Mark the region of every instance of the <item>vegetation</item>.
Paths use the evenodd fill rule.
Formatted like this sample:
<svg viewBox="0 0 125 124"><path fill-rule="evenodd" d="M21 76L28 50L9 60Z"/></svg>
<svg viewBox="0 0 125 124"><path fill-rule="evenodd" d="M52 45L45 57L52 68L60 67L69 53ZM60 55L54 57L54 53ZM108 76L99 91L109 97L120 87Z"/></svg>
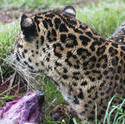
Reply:
<svg viewBox="0 0 125 124"><path fill-rule="evenodd" d="M70 0L59 0L61 1L55 0L47 0L49 1L43 0L0 0L0 9L4 11L7 11L16 8L16 9L20 9L24 8L24 10L27 9L32 8L32 12L33 10L44 9L48 9L56 7L60 5L60 6L65 5L72 5L76 6L77 10L77 18L83 22L86 23L92 27L95 31L99 33L105 37L108 37L112 35L112 34L115 30L125 19L125 13L124 15L125 7L125 1L123 0L103 0L101 1L97 4L91 3L91 5L84 6L84 3L82 7L79 7L79 5L75 4L75 0L74 1ZM4 58L10 54L12 50L13 41L19 30L19 21L14 20L13 22L8 24L0 23L0 75L4 75L2 67L7 65L3 62L3 58ZM55 122L51 121L50 113L52 108L58 104L65 103L61 95L56 89L54 85L46 78L43 76L41 80L42 90L44 90L46 98L46 104L44 105L45 111L45 117L43 121L45 121L42 123L49 124L59 124L59 122ZM125 122L125 112L122 108L123 104L125 104L125 100L123 100L123 101L120 105L112 107L112 109L110 112L107 107L107 109L106 114L104 120L104 124L110 124L109 122L111 115L113 111L117 111L115 117L113 124L124 124ZM6 100L7 98L6 94L1 97L1 93L0 96L0 101L2 101L6 96ZM74 124L78 124L79 122L75 119L73 119ZM110 102L111 102L113 98L110 100L108 108L110 106ZM99 120L95 121L99 124ZM68 122L65 123L68 124ZM84 123L87 124L87 122Z"/></svg>
<svg viewBox="0 0 125 124"><path fill-rule="evenodd" d="M19 8L29 8L27 9L32 8L32 10L36 8L37 9L46 8L50 8L50 6L54 6L53 7L58 5L62 6L60 5L70 5L75 3L75 0L47 0L49 1L43 0L0 0L0 8L4 9L8 10L6 9Z"/></svg>

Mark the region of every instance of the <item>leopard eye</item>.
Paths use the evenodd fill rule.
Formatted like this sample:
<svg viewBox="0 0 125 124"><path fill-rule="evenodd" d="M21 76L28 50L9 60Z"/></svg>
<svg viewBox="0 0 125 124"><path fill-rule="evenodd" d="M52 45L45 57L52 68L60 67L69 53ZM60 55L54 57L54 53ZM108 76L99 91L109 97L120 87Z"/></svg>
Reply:
<svg viewBox="0 0 125 124"><path fill-rule="evenodd" d="M74 7L72 6L67 6L63 9L63 13L64 12L70 15L71 16L76 17L76 11Z"/></svg>
<svg viewBox="0 0 125 124"><path fill-rule="evenodd" d="M20 25L22 31L25 39L27 42L32 42L35 37L37 36L37 32L36 27L32 19L29 17L25 15L22 15Z"/></svg>

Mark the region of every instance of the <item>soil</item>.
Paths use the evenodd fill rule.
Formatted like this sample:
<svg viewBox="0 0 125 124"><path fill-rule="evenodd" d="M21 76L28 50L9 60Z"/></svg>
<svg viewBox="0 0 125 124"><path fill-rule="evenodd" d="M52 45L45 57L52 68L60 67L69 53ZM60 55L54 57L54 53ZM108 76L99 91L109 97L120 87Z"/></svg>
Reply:
<svg viewBox="0 0 125 124"><path fill-rule="evenodd" d="M13 20L12 16L10 16L12 15L5 12L0 11L0 22L7 23L11 23Z"/></svg>
<svg viewBox="0 0 125 124"><path fill-rule="evenodd" d="M4 91L8 90L8 88L12 88L11 90L8 91L6 94L6 95L12 96L12 95L15 95L19 93L22 93L27 91L26 83L24 83L25 81L17 74L15 76L13 73L12 75L7 75L7 77L6 76L4 78L0 78L0 93L4 92ZM14 87L13 89L12 87ZM17 86L15 87L15 86ZM5 95L5 94L4 95Z"/></svg>
<svg viewBox="0 0 125 124"><path fill-rule="evenodd" d="M3 24L10 23L11 23L15 20L20 18L23 13L27 13L27 15L31 15L37 11L39 10L37 10L33 11L29 9L25 9L15 8L11 8L10 10L6 10L6 11L1 9L0 12L0 23L5 23Z"/></svg>
<svg viewBox="0 0 125 124"><path fill-rule="evenodd" d="M29 8L30 9L22 8L23 9L19 8L12 8L8 10L0 9L0 24L1 22L4 23L12 23L14 19L19 19L23 13L28 13L26 14L31 15L38 12L43 11L39 9L32 10ZM93 2L93 3L98 4L99 0L75 0L75 5L73 6L82 7L83 8L85 6Z"/></svg>

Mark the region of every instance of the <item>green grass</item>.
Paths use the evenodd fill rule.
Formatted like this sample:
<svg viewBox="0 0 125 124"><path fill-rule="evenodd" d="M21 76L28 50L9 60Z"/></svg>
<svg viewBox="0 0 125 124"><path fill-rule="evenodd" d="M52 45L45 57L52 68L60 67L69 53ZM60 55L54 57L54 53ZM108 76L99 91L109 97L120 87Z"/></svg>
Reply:
<svg viewBox="0 0 125 124"><path fill-rule="evenodd" d="M125 1L121 0L118 2L115 0L106 0L109 2L107 3L102 1L97 5L93 4L85 7L79 8L77 5L77 18L81 20L82 22L86 23L92 27L97 32L105 37L109 37L115 30L125 19L125 13L124 15L125 9ZM45 109L45 113L44 124L60 124L57 122L53 122L51 121L50 112L52 108L58 104L65 103L61 95L50 81L44 77L42 77L41 84L45 93L46 98L46 102L44 106ZM14 38L19 30L19 23L15 22L11 24L0 24L0 60L0 64L2 64L2 60L1 58L3 58L11 52L14 39ZM0 8L7 6L7 9L14 7L21 8L31 8L29 7L35 8L39 8L44 6L48 7L53 4L54 5L64 5L68 4L70 5L71 0L60 0L57 4L57 0L47 0L49 1L43 0L0 0ZM115 120L113 124L124 124L125 122L125 113L121 108L121 107L125 102L124 100L120 105L113 107L113 108L109 113L108 109L107 112L105 116L105 122L104 124L109 124L110 115L112 114L112 111L117 110L116 116L117 118ZM73 119L75 124L79 124L79 122L75 119ZM119 114L121 116L117 117Z"/></svg>
<svg viewBox="0 0 125 124"><path fill-rule="evenodd" d="M53 6L57 5L55 6L60 5L72 5L73 4L75 0L0 0L0 8L4 8L5 10L13 8L29 8L27 9L31 8L30 9L32 8L32 10L36 8L38 9L39 7L39 9L44 8L50 8L48 7Z"/></svg>
<svg viewBox="0 0 125 124"><path fill-rule="evenodd" d="M2 75L4 75L4 72L5 74L8 69L8 66L3 63L3 59L1 58L6 58L7 55L10 54L11 50L12 52L12 48L14 39L17 34L17 33L19 30L19 24L15 21L14 23L10 24L5 24L7 25L0 24L0 70L2 67ZM0 73L1 75L1 70ZM5 66L2 66L3 65Z"/></svg>
<svg viewBox="0 0 125 124"><path fill-rule="evenodd" d="M16 22L13 23L4 25L2 24L0 24L0 57L5 56L9 53L10 53L11 49L12 51L12 46L14 39L17 34L17 33L19 30L19 24Z"/></svg>
<svg viewBox="0 0 125 124"><path fill-rule="evenodd" d="M9 96L5 94L10 91L18 85L15 85L11 87L1 93L0 94L0 106L3 106L6 100L10 100L16 98L25 94L26 93L21 93L13 96Z"/></svg>
<svg viewBox="0 0 125 124"><path fill-rule="evenodd" d="M107 0L111 2L107 3L102 1L97 5L93 4L91 6L85 7L84 7L78 11L77 16L81 21L86 23L92 27L92 28L96 30L95 31L99 33L103 36L107 37L109 36L115 31L116 27L118 27L124 20L125 22L125 12L124 14L125 6L124 7L125 2L122 0L119 1L121 2L114 0Z"/></svg>
<svg viewBox="0 0 125 124"><path fill-rule="evenodd" d="M122 99L123 101L118 105L117 106L113 106L112 108L113 109L109 111L109 109L111 106L111 104L113 100L115 97L112 97L111 100L110 100L108 105L107 108L104 119L103 124L110 124L111 117L114 112L115 114L115 118L114 116L113 124L124 124L125 122L125 112L122 108L124 104L125 106L125 99ZM120 97L119 97L119 96L116 98L121 99Z"/></svg>

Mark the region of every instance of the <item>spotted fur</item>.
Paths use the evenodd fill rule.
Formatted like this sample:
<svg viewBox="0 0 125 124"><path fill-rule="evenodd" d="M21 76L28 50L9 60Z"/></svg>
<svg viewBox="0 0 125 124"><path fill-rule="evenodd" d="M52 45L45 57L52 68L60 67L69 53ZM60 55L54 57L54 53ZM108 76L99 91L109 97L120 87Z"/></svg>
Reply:
<svg viewBox="0 0 125 124"><path fill-rule="evenodd" d="M66 9L72 9L72 7L68 8L68 7L63 10L54 10L41 13L35 15L30 17L23 15L21 19L21 31L15 43L15 47L14 54L16 55L17 61L24 64L24 68L25 67L34 72L41 71L48 77L53 81L64 97L66 101L68 101L71 107L76 111L78 115L81 120L87 119L91 121L95 120L95 109L97 105L97 119L102 120L104 116L109 100L114 96L120 96L125 98L125 45L117 41L117 38L115 37L118 33L111 38L107 39L103 38L87 25L81 22L75 18L75 13L73 8L70 15L70 11ZM120 103L120 100L114 99L112 104L116 104Z"/></svg>

